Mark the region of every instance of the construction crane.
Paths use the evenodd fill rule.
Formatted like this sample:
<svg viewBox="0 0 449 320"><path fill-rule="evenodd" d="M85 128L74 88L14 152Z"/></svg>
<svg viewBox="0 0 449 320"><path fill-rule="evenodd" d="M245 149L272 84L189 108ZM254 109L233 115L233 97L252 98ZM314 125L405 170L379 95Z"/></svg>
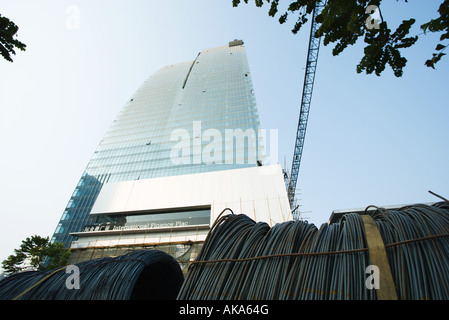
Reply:
<svg viewBox="0 0 449 320"><path fill-rule="evenodd" d="M314 37L319 27L319 23L317 23L316 18L319 15L326 4L326 1L317 1L313 10L310 33L308 51L305 72L301 105L294 152L290 175L285 167L284 178L292 211L294 217L298 208L295 202L295 193L304 143L308 119L316 70L321 38L322 37Z"/></svg>

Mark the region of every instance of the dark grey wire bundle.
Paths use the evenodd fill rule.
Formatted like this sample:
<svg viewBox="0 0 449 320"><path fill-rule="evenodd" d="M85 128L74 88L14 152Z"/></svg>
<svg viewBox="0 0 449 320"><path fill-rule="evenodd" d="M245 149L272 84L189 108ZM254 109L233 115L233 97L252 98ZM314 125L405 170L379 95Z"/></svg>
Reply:
<svg viewBox="0 0 449 320"><path fill-rule="evenodd" d="M21 300L121 300L144 299L175 299L183 282L183 275L178 263L173 257L161 251L155 250L139 250L117 257L109 257L82 262L76 265L79 269L79 276L80 284L79 289L69 289L65 284L70 275L66 273L65 268L44 272L31 271L12 275L0 281L0 299L9 300L17 298Z"/></svg>
<svg viewBox="0 0 449 320"><path fill-rule="evenodd" d="M232 299L250 300L257 299L273 299L372 300L376 299L376 291L365 284L369 275L365 268L371 264L362 219L359 213L348 213L335 223L322 225L320 229L304 221L293 221L277 224L271 228L265 223L257 223L245 215L237 215L231 214L220 217L211 230L197 259L192 265L178 295L178 299L221 299L225 300ZM432 206L418 205L388 211L381 208L368 212L376 223L383 239L397 293L398 299L449 299L449 203L439 203Z"/></svg>
<svg viewBox="0 0 449 320"><path fill-rule="evenodd" d="M424 205L417 205L405 207L398 211L392 211L379 208L372 214L382 235L399 299L409 299L418 300L437 299L444 300L449 299L449 237L441 236L449 234L449 202L441 202L432 206ZM421 241L414 241L414 239L426 239Z"/></svg>

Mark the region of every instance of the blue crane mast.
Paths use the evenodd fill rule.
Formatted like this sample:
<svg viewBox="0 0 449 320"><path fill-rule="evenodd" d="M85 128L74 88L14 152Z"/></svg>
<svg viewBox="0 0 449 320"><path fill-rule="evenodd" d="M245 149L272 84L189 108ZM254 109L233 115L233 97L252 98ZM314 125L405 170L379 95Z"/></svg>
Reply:
<svg viewBox="0 0 449 320"><path fill-rule="evenodd" d="M309 113L316 70L321 38L322 37L314 37L319 27L319 23L317 23L316 18L321 12L325 5L326 1L317 1L313 10L310 33L308 51L305 72L301 105L295 145L291 170L289 175L287 170L284 173L284 178L291 208L294 216L298 206L294 208L295 202L295 193L297 181L299 173L301 158L303 149Z"/></svg>

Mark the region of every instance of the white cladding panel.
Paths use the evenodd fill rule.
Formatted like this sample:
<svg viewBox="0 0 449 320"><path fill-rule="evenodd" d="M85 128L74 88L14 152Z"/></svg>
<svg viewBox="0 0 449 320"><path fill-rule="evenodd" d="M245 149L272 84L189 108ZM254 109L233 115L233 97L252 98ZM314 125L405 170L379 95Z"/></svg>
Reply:
<svg viewBox="0 0 449 320"><path fill-rule="evenodd" d="M126 213L130 212L192 207L199 206L211 206L211 224L220 213L226 208L232 209L235 214L246 214L258 222L265 221L271 226L277 223L292 219L290 208L280 165L276 164L267 166L230 170L139 180L105 184L100 192L91 212L92 215L114 213Z"/></svg>

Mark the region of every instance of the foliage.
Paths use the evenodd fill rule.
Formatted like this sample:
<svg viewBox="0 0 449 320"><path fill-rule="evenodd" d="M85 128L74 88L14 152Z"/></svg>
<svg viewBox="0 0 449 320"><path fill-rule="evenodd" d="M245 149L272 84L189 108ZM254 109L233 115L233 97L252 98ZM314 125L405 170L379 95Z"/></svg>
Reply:
<svg viewBox="0 0 449 320"><path fill-rule="evenodd" d="M40 267L41 270L51 270L56 268L61 267L66 265L71 253L70 249L66 249L63 244L63 243L58 242L54 242L49 245L45 250L45 254L49 259L48 263L43 266L42 264Z"/></svg>
<svg viewBox="0 0 449 320"><path fill-rule="evenodd" d="M66 265L70 254L70 249L65 249L62 243L54 242L51 244L48 237L44 238L36 235L24 239L18 250L14 249L15 254L11 255L1 263L3 268L7 273L16 273L21 271L30 266L42 270L49 270ZM44 266L43 262L47 257L47 261Z"/></svg>
<svg viewBox="0 0 449 320"><path fill-rule="evenodd" d="M440 41L449 39L449 1L447 0L440 5L438 12L439 12L441 16L426 23L421 26L424 32L430 31L431 32L444 32L440 37ZM426 61L426 65L430 67L434 68L435 63L437 63L441 58L441 57L445 55L443 52L448 46L440 43L436 46L435 50L440 52L438 53L433 53L433 57Z"/></svg>
<svg viewBox="0 0 449 320"><path fill-rule="evenodd" d="M368 74L374 73L379 76L384 70L387 64L391 67L396 77L401 77L407 61L401 54L400 49L409 48L417 42L418 36L409 36L410 30L416 21L412 18L407 20L403 20L394 32L388 27L387 22L383 20L380 10L381 0L360 0L356 1L340 0L327 0L323 9L316 19L320 25L314 37L323 37L323 44L335 43L332 53L337 56L350 45L354 45L359 38L363 37L366 44L363 57L355 69L360 73L364 71ZM321 0L298 0L291 1L286 10L279 18L279 23L284 24L290 15L296 15L296 22L291 32L295 34L304 26L316 5ZM449 0L444 0L438 9L439 17L420 26L424 33L429 32L446 32L440 37L440 41L449 39ZM425 65L434 68L435 64L445 55L443 51L449 46L439 43L436 48L432 58L426 61ZM275 17L279 10L279 0L265 0L270 6L268 13L270 17ZM371 5L379 9L380 18L375 29L367 27L374 22L371 15L374 11L368 10ZM263 0L255 0L256 7L261 7L265 4ZM241 0L233 0L233 6L236 7L240 4ZM243 1L248 4L248 0Z"/></svg>
<svg viewBox="0 0 449 320"><path fill-rule="evenodd" d="M13 62L11 55L15 55L15 48L25 52L26 45L15 38L17 36L18 26L8 18L3 16L0 13L0 52L4 59L8 61Z"/></svg>

